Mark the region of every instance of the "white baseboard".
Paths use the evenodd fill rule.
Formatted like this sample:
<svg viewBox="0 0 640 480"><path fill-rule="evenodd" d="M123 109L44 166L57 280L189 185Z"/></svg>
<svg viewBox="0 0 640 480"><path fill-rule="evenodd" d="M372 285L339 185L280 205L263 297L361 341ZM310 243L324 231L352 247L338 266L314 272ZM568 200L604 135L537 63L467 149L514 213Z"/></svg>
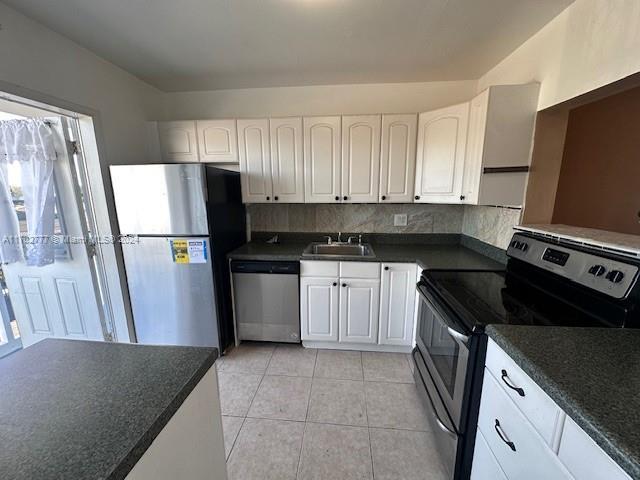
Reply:
<svg viewBox="0 0 640 480"><path fill-rule="evenodd" d="M315 341L303 341L302 345L307 348L327 349L344 350L369 351L374 352L406 353L409 354L412 350L412 346L383 345L375 344L346 343Z"/></svg>

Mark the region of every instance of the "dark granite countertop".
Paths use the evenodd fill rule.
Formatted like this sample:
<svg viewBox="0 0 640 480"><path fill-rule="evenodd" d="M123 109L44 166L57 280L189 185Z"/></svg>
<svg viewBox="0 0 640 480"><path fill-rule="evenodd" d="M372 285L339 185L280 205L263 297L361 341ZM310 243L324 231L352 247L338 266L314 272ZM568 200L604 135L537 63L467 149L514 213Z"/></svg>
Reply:
<svg viewBox="0 0 640 480"><path fill-rule="evenodd" d="M229 253L227 258L239 260L259 260L270 261L285 260L289 261L306 260L390 262L404 262L417 263L422 269L503 269L504 265L484 254L461 243L459 236L449 236L436 243L425 242L421 243L395 243L370 241L375 257L347 257L303 256L302 252L310 241L285 242L277 244L270 244L263 241L252 241ZM494 247L488 246L488 248L498 250Z"/></svg>
<svg viewBox="0 0 640 480"><path fill-rule="evenodd" d="M218 352L213 348L153 346L83 341L48 339L0 360L0 477L13 480L64 479L122 479L126 476L217 358Z"/></svg>
<svg viewBox="0 0 640 480"><path fill-rule="evenodd" d="M634 479L640 479L640 330L536 326L492 325L487 328L488 334L578 425Z"/></svg>

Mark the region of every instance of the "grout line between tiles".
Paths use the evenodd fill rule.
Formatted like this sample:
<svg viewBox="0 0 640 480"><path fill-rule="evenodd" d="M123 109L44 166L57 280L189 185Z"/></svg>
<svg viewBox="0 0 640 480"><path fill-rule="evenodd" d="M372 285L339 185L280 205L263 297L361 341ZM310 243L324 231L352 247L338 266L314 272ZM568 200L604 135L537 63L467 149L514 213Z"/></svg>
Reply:
<svg viewBox="0 0 640 480"><path fill-rule="evenodd" d="M300 445L299 452L299 457L298 464L296 472L296 479L298 479L300 475L300 471L302 462L302 454L305 436L309 423L305 421L304 424L303 433Z"/></svg>
<svg viewBox="0 0 640 480"><path fill-rule="evenodd" d="M375 474L372 449L370 429L369 423L368 412L368 408L366 387L366 383L364 380L364 367L362 359L362 354L361 359L363 370L363 390L365 411L365 415L367 427L367 431L369 443L369 447L370 455L371 466L372 480L375 480Z"/></svg>
<svg viewBox="0 0 640 480"><path fill-rule="evenodd" d="M241 432L244 425L247 417L243 417L242 423L235 437L228 455L225 459L225 462L228 463L229 459L230 459Z"/></svg>

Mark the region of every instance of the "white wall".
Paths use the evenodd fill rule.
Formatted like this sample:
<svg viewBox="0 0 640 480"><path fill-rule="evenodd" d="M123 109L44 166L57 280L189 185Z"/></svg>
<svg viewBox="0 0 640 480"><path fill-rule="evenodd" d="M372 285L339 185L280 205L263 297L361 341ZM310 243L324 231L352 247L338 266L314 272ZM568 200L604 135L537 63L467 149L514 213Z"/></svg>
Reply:
<svg viewBox="0 0 640 480"><path fill-rule="evenodd" d="M640 0L578 0L478 80L478 92L493 84L510 84L537 81L541 84L538 110L544 109L626 77L640 71ZM490 207L466 207L463 232L503 248L509 236L509 222L513 225L519 222L519 215Z"/></svg>
<svg viewBox="0 0 640 480"><path fill-rule="evenodd" d="M2 24L0 31L0 90L34 99L75 111L95 113L96 126L102 177L108 178L108 164L147 162L146 120L159 117L161 110L161 92L102 59L64 37L31 20L0 2L0 17ZM117 331L119 340L128 341L127 298L120 295L121 287L125 287L122 260L119 249L105 244L103 248ZM115 230L115 216L109 182L104 188L93 184L93 194L96 199L97 217L101 235L106 235ZM95 149L88 149L87 154L95 153Z"/></svg>
<svg viewBox="0 0 640 480"><path fill-rule="evenodd" d="M309 115L380 113L397 113L426 111L468 100L474 96L476 88L476 80L464 81L409 83L343 85L240 89L170 93L164 94L165 118L175 120L235 117Z"/></svg>
<svg viewBox="0 0 640 480"><path fill-rule="evenodd" d="M578 0L569 7L516 50L483 76L478 81L478 91L492 84L523 83L538 80L541 84L539 109L543 109L582 94L640 71L640 0Z"/></svg>
<svg viewBox="0 0 640 480"><path fill-rule="evenodd" d="M161 92L62 36L31 20L0 2L0 17L2 25L0 32L0 80L99 112L100 134L103 139L102 159L106 164L129 163L138 163L146 159L146 144L142 140L145 134L145 120L157 118L161 111Z"/></svg>

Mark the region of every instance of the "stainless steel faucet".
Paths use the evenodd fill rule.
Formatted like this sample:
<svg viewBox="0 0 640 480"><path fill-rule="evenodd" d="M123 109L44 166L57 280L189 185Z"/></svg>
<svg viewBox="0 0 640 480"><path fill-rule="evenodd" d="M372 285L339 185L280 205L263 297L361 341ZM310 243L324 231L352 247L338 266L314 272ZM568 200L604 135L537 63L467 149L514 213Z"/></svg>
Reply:
<svg viewBox="0 0 640 480"><path fill-rule="evenodd" d="M342 233L340 232L338 232L337 237L337 241L338 243L342 243L342 241L341 237Z"/></svg>
<svg viewBox="0 0 640 480"><path fill-rule="evenodd" d="M332 238L330 235L328 236L323 237L327 239L327 244L330 245L332 244Z"/></svg>

